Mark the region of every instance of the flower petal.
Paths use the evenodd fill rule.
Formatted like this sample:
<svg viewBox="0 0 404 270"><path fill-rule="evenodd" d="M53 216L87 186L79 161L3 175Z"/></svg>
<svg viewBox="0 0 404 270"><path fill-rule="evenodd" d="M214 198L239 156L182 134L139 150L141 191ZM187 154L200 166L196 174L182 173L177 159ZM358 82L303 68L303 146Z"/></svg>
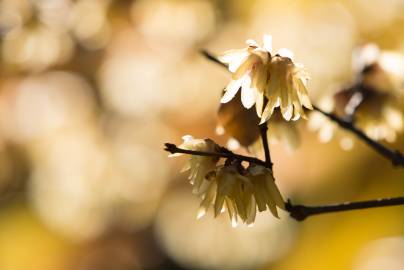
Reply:
<svg viewBox="0 0 404 270"><path fill-rule="evenodd" d="M246 109L250 109L255 103L255 95L254 90L255 89L251 88L251 76L247 75L246 75L244 79L242 84L241 95L241 101L243 105Z"/></svg>
<svg viewBox="0 0 404 270"><path fill-rule="evenodd" d="M233 99L237 93L241 86L243 81L243 78L242 78L238 80L233 80L227 85L226 90L220 101L222 103L226 103Z"/></svg>
<svg viewBox="0 0 404 270"><path fill-rule="evenodd" d="M267 34L264 34L263 41L263 47L267 52L272 53L272 36Z"/></svg>

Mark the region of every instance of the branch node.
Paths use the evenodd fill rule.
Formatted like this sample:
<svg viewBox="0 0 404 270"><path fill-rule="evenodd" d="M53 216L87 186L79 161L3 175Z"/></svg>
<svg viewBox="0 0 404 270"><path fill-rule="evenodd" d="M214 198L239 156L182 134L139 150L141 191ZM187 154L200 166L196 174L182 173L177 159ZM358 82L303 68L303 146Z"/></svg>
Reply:
<svg viewBox="0 0 404 270"><path fill-rule="evenodd" d="M293 205L290 200L289 198L288 201L285 203L286 211L289 212L290 216L296 220L297 221L302 221L306 219L310 214L307 207L300 205Z"/></svg>

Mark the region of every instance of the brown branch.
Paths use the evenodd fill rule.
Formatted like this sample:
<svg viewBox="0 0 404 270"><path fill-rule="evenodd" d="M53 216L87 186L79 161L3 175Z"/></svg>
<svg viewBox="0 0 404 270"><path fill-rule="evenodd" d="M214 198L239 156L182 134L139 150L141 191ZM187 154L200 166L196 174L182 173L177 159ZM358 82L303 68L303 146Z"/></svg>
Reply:
<svg viewBox="0 0 404 270"><path fill-rule="evenodd" d="M259 124L260 135L261 137L264 150L265 157L265 161L267 165L268 168L272 169L273 165L271 158L270 153L268 142L267 133L268 130L267 123L265 123L260 125Z"/></svg>
<svg viewBox="0 0 404 270"><path fill-rule="evenodd" d="M322 214L339 212L346 211L365 209L382 207L391 206L404 205L404 197L397 197L393 198L386 198L373 200L354 202L347 202L339 204L316 206L293 205L290 201L286 202L286 209L290 214L291 217L299 221L303 220L310 216Z"/></svg>
<svg viewBox="0 0 404 270"><path fill-rule="evenodd" d="M377 152L387 159L391 161L394 166L404 166L404 157L402 153L397 150L392 150L380 143L374 140L369 137L361 130L356 127L352 122L344 120L335 115L336 114L326 112L322 110L316 106L312 106L314 110L322 114L331 120L335 122L341 127L353 133L354 134Z"/></svg>
<svg viewBox="0 0 404 270"><path fill-rule="evenodd" d="M326 112L317 107L313 105L314 110L315 110L327 117L331 120L335 122L342 128L351 132L385 158L391 161L394 166L399 166L404 167L404 156L401 152L397 150L393 150L374 140L367 136L363 131L359 129L354 125L352 121L347 121L338 117L335 114ZM202 50L201 53L208 59L226 68L227 68L227 65L219 61L216 56L206 50Z"/></svg>
<svg viewBox="0 0 404 270"><path fill-rule="evenodd" d="M217 57L208 51L203 49L200 51L203 56L204 56L209 60L227 69L229 67L226 64L221 62Z"/></svg>
<svg viewBox="0 0 404 270"><path fill-rule="evenodd" d="M165 145L165 149L163 150L170 152L171 154L180 153L192 155L207 156L208 156L231 159L242 161L246 161L252 163L263 166L267 168L271 169L266 162L261 160L257 158L247 156L236 154L226 148L222 147L220 147L219 152L211 152L197 151L189 150L178 148L175 144L167 143Z"/></svg>
<svg viewBox="0 0 404 270"><path fill-rule="evenodd" d="M354 202L347 202L338 204L314 206L296 205L292 204L290 200L285 202L286 210L290 215L293 218L298 221L302 221L311 216L315 215L338 212L364 209L400 205L404 205L404 197L396 197L394 198L386 198L373 200ZM221 146L219 152L208 152L188 150L179 148L174 144L166 143L165 146L165 150L173 154L176 153L180 153L192 155L209 156L232 159L250 162L259 165L264 166L268 168L268 163L257 158L240 155L236 154Z"/></svg>

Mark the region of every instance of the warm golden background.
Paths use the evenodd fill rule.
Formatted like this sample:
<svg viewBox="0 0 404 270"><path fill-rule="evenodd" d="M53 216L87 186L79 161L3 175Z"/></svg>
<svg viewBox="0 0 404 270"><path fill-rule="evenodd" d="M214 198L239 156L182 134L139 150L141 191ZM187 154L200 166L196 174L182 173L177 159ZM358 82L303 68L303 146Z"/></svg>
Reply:
<svg viewBox="0 0 404 270"><path fill-rule="evenodd" d="M274 48L287 47L294 51L298 61L304 63L311 75L310 93L313 100L352 81L351 52L354 46L375 41L381 48L404 52L404 0L291 1L237 0L145 0L141 1L105 0L0 0L0 270L234 269L322 269L389 270L404 269L404 206L311 217L300 224L284 215L279 221L267 213L259 216L254 227L231 228L227 217L195 219L198 204L184 175L178 172L184 159L169 159L163 149L163 142L181 143L181 135L208 136L223 143L224 139L215 135L216 113L221 90L229 78L227 72L200 56L197 49L204 48L216 52L242 47L247 37L259 40L265 32L274 36ZM282 145L271 145L277 181L284 196L306 205L404 195L404 170L393 167L358 141L353 151L342 151L336 140L329 144L319 144L316 135L301 124L302 146L294 152L285 151ZM394 147L404 150L404 135Z"/></svg>

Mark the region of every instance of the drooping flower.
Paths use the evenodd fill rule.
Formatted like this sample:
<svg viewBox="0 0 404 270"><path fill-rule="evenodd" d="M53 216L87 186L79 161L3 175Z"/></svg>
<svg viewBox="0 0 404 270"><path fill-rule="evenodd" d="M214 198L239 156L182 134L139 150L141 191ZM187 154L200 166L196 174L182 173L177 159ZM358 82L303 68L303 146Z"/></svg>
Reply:
<svg viewBox="0 0 404 270"><path fill-rule="evenodd" d="M269 80L265 90L264 95L268 101L261 115L261 124L269 120L273 113L275 108L280 107L283 118L288 121L291 120L297 120L301 117L306 118L303 107L311 110L312 106L307 92L306 85L308 79L308 75L301 64L294 63L291 58L279 55L275 55L271 60L269 70ZM257 103L257 111L261 111L261 103Z"/></svg>
<svg viewBox="0 0 404 270"><path fill-rule="evenodd" d="M269 209L274 216L279 218L277 208L285 209L285 204L279 190L276 185L273 176L272 171L262 166L256 165L251 164L247 171L247 176L253 184L253 192L256 203L259 211L261 212Z"/></svg>
<svg viewBox="0 0 404 270"><path fill-rule="evenodd" d="M250 152L255 153L262 149L259 128L258 127L260 120L256 113L254 108L247 109L241 104L240 93L237 93L235 97L230 102L221 104L218 113L218 125L216 131L217 135L226 135L228 138L227 147L232 150L236 150L241 146L247 148ZM268 129L267 135L270 143L277 143L282 142L288 151L293 151L300 145L300 137L297 127L298 121L288 122L284 120L280 111L281 110L276 110L273 115L267 123Z"/></svg>
<svg viewBox="0 0 404 270"><path fill-rule="evenodd" d="M251 40L247 41L248 47L244 49L227 51L219 58L223 63L228 64L229 71L232 72L232 79L226 88L226 90L220 102L226 103L233 99L240 88L241 90L241 100L244 107L250 109L255 103L257 114L261 119L261 123L268 121L272 115L275 109L279 107L285 120L296 120L301 117L305 118L304 107L308 109L313 109L307 92L306 85L308 79L308 75L301 64L292 62L293 53L286 49L281 49L274 56L272 53L272 37L268 35L264 35L264 45L261 49L255 41Z"/></svg>
<svg viewBox="0 0 404 270"><path fill-rule="evenodd" d="M383 92L369 91L363 101L358 107L355 113L355 117L356 125L362 129L368 136L375 140L385 140L390 143L395 141L398 133L402 131L404 127L404 121L402 111L393 95Z"/></svg>
<svg viewBox="0 0 404 270"><path fill-rule="evenodd" d="M225 51L223 55L219 57L219 60L228 65L229 70L232 74L232 79L225 89L225 92L221 100L222 103L226 103L233 99L237 92L241 89L241 100L244 107L248 109L254 105L258 96L263 94L268 80L268 63L271 57L270 53L272 49L272 37L268 35L264 35L263 44L265 46L261 47L253 40L248 40L246 41L248 48Z"/></svg>
<svg viewBox="0 0 404 270"><path fill-rule="evenodd" d="M189 178L190 182L193 186L193 193L199 193L202 185L205 179L209 172L215 170L216 164L218 160L218 157L205 156L191 155L187 163L181 172L190 171ZM179 148L188 150L208 152L216 152L217 146L212 140L208 139L194 139L191 135L187 135L182 137L184 141L179 147ZM171 157L179 156L184 154L178 153L168 155Z"/></svg>
<svg viewBox="0 0 404 270"><path fill-rule="evenodd" d="M239 173L240 168L235 165L219 166L215 172L208 179L207 186L203 195L197 217L200 218L206 214L210 206L213 206L215 218L221 213L227 211L233 226L236 226L239 218L248 225L254 224L257 209L261 212L269 209L275 217L279 217L276 207L280 207L282 209L286 209L281 195L275 183L271 171L262 166L256 165L250 165L243 175Z"/></svg>
<svg viewBox="0 0 404 270"><path fill-rule="evenodd" d="M212 204L213 206L215 218L222 212L227 211L231 220L233 228L237 225L238 217L240 217L242 221L249 225L255 221L256 207L255 201L253 197L253 185L249 179L239 173L236 165L232 165L228 166L224 166L218 167L211 179L209 185L201 203L198 213L198 218L202 217L207 211Z"/></svg>
<svg viewBox="0 0 404 270"><path fill-rule="evenodd" d="M323 98L321 107L325 110L333 112L339 117L349 121L355 121L355 125L362 130L373 140L385 140L388 142L394 142L398 133L404 129L404 121L403 112L399 103L400 85L398 82L399 77L397 71L392 75L393 67L388 65L388 62L393 62L397 64L401 62L400 57L395 60L392 57L393 53L387 53L379 50L375 44L370 44L354 50L352 60L353 70L357 72L355 75L356 79L353 84L349 88L341 90L334 94L332 98ZM336 124L331 122L324 116L318 113L314 113L310 116L309 127L314 130L319 130L320 140L325 142L330 140L338 129ZM342 148L351 149L354 142L346 136L341 141ZM404 61L402 71L404 74Z"/></svg>

